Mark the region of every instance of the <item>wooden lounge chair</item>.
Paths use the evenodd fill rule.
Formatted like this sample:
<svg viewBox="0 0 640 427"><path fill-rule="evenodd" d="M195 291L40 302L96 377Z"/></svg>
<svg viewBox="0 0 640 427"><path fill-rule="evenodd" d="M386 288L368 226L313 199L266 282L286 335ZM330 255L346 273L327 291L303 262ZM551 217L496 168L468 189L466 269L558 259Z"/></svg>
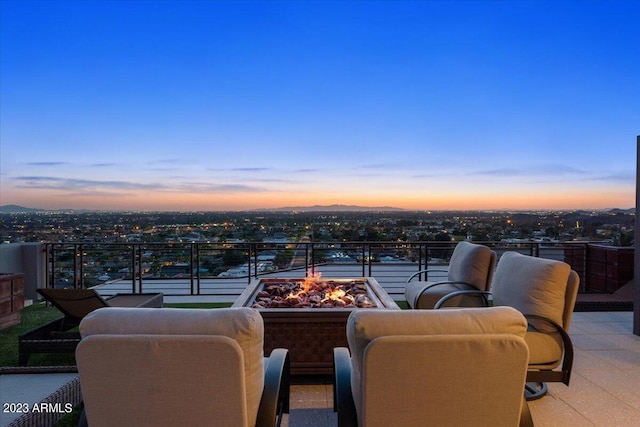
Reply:
<svg viewBox="0 0 640 427"><path fill-rule="evenodd" d="M19 335L19 364L23 366L27 365L30 355L34 353L73 353L80 340L80 334L75 329L86 315L97 309L107 307L163 307L163 293L141 294L117 294L109 298L104 298L92 289L57 289L41 288L36 291L46 300L62 312L65 316Z"/></svg>

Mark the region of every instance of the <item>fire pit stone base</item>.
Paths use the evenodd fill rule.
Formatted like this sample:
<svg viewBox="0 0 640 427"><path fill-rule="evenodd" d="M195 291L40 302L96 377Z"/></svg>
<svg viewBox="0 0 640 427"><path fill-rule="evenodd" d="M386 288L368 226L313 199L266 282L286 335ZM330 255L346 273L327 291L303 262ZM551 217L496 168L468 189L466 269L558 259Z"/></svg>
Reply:
<svg viewBox="0 0 640 427"><path fill-rule="evenodd" d="M291 362L291 374L296 375L331 375L333 362L332 358L333 348L347 346L346 333L346 322L349 315L354 309L400 309L373 277L352 279L322 279L339 284L363 284L368 300L365 306L370 308L358 308L354 306L347 308L340 306L309 308L305 307L275 308L264 308L255 305L259 298L266 298L257 296L266 289L265 287L299 281L303 279L258 279L252 282L234 304L234 307L254 307L262 314L265 329L264 346L265 355L275 348L288 348Z"/></svg>

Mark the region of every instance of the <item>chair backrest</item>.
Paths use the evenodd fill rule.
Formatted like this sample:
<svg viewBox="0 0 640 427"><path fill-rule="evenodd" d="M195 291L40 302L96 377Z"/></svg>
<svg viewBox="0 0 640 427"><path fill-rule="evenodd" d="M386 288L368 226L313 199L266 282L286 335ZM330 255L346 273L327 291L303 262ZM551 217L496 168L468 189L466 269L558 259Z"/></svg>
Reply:
<svg viewBox="0 0 640 427"><path fill-rule="evenodd" d="M461 241L456 245L449 263L448 276L448 281L460 281L468 283L483 291L489 288L496 264L496 253L486 246L465 241Z"/></svg>
<svg viewBox="0 0 640 427"><path fill-rule="evenodd" d="M79 323L87 314L99 308L107 307L108 303L93 289L60 289L40 288L36 290L45 300L49 302L61 311L68 320Z"/></svg>
<svg viewBox="0 0 640 427"><path fill-rule="evenodd" d="M359 310L350 315L347 325L347 336L352 356L351 388L360 426L386 426L390 425L415 426L433 425L444 426L476 425L481 417L483 425L517 425L520 415L528 358L528 349L523 337L526 331L526 320L517 310L506 307L438 310L393 311Z"/></svg>
<svg viewBox="0 0 640 427"><path fill-rule="evenodd" d="M491 288L495 306L510 306L515 308L525 315L537 315L551 319L568 331L577 295L579 283L579 276L569 265L561 261L541 258L525 255L515 252L506 252L500 257Z"/></svg>
<svg viewBox="0 0 640 427"><path fill-rule="evenodd" d="M81 339L76 354L87 418L90 426L129 425L143 426L160 425L206 425L219 420L229 420L229 425L251 426L255 424L264 384L263 351L263 320L258 312L248 308L217 309L213 310L191 309L102 308L87 315L80 325Z"/></svg>

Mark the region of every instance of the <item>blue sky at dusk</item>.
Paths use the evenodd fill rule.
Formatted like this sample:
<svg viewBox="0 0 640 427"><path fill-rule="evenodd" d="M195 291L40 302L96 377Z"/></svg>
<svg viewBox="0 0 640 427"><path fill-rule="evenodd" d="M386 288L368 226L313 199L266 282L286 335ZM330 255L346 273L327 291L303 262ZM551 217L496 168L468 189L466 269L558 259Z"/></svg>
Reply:
<svg viewBox="0 0 640 427"><path fill-rule="evenodd" d="M231 210L334 203L426 209L553 209L625 207L635 206L636 137L640 132L640 1L227 1L0 1L0 203L52 209L69 208L148 210Z"/></svg>

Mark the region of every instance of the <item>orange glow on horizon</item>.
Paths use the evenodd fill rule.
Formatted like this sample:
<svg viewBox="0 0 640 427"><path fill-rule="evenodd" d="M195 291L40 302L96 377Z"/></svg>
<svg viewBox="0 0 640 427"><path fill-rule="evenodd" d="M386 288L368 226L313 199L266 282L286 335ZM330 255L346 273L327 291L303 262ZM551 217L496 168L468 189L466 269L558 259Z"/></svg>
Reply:
<svg viewBox="0 0 640 427"><path fill-rule="evenodd" d="M385 206L413 210L515 210L548 209L560 210L571 209L629 208L635 205L635 195L630 191L605 190L596 191L583 191L529 192L525 194L511 193L496 194L489 192L469 194L456 193L406 194L399 192L395 194L337 194L330 192L314 192L290 194L283 192L270 192L246 194L231 193L213 194L169 192L150 192L146 193L122 192L118 194L73 195L62 191L48 191L40 190L3 192L1 204L14 204L32 208L55 209L132 210L149 211L210 211L266 209L303 206L326 205L354 205L368 207L381 207Z"/></svg>

